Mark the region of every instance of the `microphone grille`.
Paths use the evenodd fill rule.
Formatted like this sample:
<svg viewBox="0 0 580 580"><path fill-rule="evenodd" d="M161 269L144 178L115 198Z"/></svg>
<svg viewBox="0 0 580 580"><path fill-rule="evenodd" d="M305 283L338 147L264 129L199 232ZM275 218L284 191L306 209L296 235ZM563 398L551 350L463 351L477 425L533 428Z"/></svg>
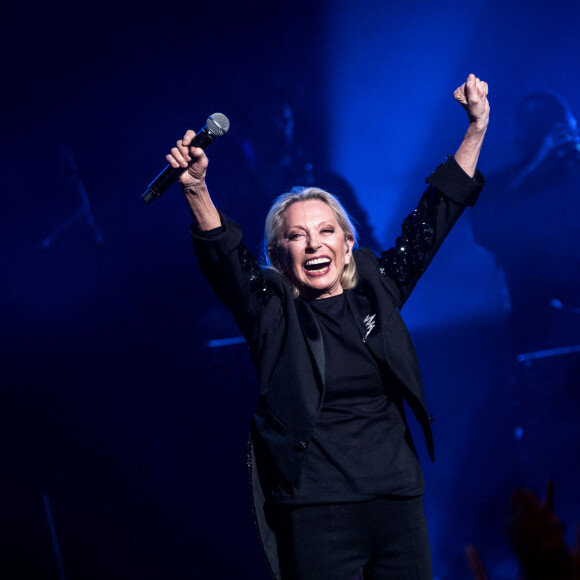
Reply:
<svg viewBox="0 0 580 580"><path fill-rule="evenodd" d="M214 113L208 117L206 124L207 128L217 137L223 136L229 129L230 124L228 118L224 114L218 113Z"/></svg>

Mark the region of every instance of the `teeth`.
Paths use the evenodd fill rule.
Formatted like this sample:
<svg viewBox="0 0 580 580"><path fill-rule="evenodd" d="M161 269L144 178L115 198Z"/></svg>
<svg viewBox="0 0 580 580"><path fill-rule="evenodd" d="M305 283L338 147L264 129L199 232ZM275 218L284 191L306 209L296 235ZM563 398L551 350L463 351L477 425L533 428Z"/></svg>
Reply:
<svg viewBox="0 0 580 580"><path fill-rule="evenodd" d="M317 265L326 264L330 263L330 259L326 258L318 258L316 259L310 260L306 262L305 261L305 266L310 266Z"/></svg>

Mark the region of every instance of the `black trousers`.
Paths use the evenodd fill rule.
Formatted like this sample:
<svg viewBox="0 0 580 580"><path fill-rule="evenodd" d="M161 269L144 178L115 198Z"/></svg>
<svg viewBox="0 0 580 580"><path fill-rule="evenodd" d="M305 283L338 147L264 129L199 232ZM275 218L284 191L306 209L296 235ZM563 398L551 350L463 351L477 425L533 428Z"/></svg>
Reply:
<svg viewBox="0 0 580 580"><path fill-rule="evenodd" d="M275 515L278 550L283 580L353 580L363 578L367 580L432 580L430 549L422 498L383 497L366 501L340 504L296 506L277 506Z"/></svg>

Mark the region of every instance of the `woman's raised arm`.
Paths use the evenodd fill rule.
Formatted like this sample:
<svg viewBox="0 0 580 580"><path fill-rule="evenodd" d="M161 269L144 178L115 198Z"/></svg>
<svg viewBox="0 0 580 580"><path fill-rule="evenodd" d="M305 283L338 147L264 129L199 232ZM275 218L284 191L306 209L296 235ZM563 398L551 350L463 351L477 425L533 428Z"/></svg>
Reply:
<svg viewBox="0 0 580 580"><path fill-rule="evenodd" d="M199 230L204 231L212 230L221 226L220 216L209 194L206 183L206 176L208 164L208 159L203 149L189 146L197 133L188 129L183 138L179 140L166 157L169 164L175 168L183 167L188 169L180 176L179 181L197 226Z"/></svg>
<svg viewBox="0 0 580 580"><path fill-rule="evenodd" d="M488 86L486 82L482 81L471 73L466 82L455 90L454 97L465 109L469 118L469 126L461 144L455 155L455 159L460 166L470 177L474 176L481 148L489 120L490 106L487 98Z"/></svg>

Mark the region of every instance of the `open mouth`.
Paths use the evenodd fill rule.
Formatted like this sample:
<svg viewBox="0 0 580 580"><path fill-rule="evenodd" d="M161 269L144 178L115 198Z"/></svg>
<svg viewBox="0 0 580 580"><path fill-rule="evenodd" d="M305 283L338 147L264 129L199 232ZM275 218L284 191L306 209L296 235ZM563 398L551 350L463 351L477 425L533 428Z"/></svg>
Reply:
<svg viewBox="0 0 580 580"><path fill-rule="evenodd" d="M329 269L331 262L330 258L322 257L306 261L304 264L304 267L307 272L313 274L321 274L326 272Z"/></svg>

